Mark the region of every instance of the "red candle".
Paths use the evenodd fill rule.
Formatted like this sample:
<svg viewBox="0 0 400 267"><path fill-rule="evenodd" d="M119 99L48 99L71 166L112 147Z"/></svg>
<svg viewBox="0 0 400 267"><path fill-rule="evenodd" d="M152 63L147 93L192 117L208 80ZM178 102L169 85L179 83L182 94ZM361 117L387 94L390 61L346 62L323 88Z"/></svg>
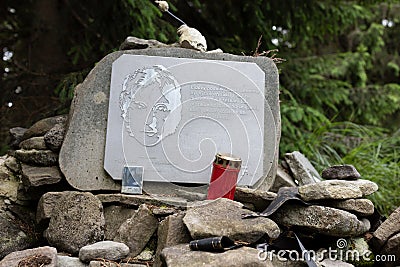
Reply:
<svg viewBox="0 0 400 267"><path fill-rule="evenodd" d="M215 158L213 163L213 167L208 193L207 199L211 200L216 199L220 197L231 199L233 200L234 198L238 176L241 166L241 159L231 154L218 153Z"/></svg>

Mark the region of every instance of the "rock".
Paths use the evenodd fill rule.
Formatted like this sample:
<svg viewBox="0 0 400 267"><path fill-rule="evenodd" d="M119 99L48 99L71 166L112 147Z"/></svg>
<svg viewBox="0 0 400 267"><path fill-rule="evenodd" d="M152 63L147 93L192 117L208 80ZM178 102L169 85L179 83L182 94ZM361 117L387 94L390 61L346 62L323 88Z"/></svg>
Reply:
<svg viewBox="0 0 400 267"><path fill-rule="evenodd" d="M45 232L45 236L48 242L59 250L73 254L77 254L81 247L103 240L104 234L104 227L105 223L103 213L103 208L101 203L95 196L90 193L76 192L63 192L63 194L54 206L48 229Z"/></svg>
<svg viewBox="0 0 400 267"><path fill-rule="evenodd" d="M242 210L243 204L225 198L221 198L214 201L209 201L199 202L198 206L188 209L183 220L193 239L199 239L217 236L227 236L234 240L239 240L252 243L256 241L266 234L272 239L278 238L280 230L276 223L269 219L262 217L247 219L242 219L242 214L247 214L253 212L243 209Z"/></svg>
<svg viewBox="0 0 400 267"><path fill-rule="evenodd" d="M79 252L79 259L83 262L88 262L92 260L101 258L102 259L110 260L114 261L122 259L126 257L129 253L129 247L122 243L111 241L102 241L93 244L82 247Z"/></svg>
<svg viewBox="0 0 400 267"><path fill-rule="evenodd" d="M117 206L113 205L104 208L105 228L105 239L108 240L113 240L117 233L119 228L125 221L133 216L136 212L134 209L125 207L126 206Z"/></svg>
<svg viewBox="0 0 400 267"><path fill-rule="evenodd" d="M158 238L156 256L154 266L161 266L161 260L160 258L161 252L164 248L190 242L191 239L190 234L187 229L183 222L184 213L177 214L171 215L166 218L160 223L157 234Z"/></svg>
<svg viewBox="0 0 400 267"><path fill-rule="evenodd" d="M21 220L10 214L4 212L0 212L0 259L12 252L22 250L35 245L37 241L34 235L35 234L31 226L28 225ZM9 266L7 265L0 265L1 266Z"/></svg>
<svg viewBox="0 0 400 267"><path fill-rule="evenodd" d="M163 207L159 207L161 208L155 207L157 208L153 208L152 211L153 215L158 216L165 217L169 215L171 215L178 212L178 210L173 208Z"/></svg>
<svg viewBox="0 0 400 267"><path fill-rule="evenodd" d="M58 266L56 267L88 267L88 264L86 264L80 261L79 258L75 257L71 257L67 256L58 255Z"/></svg>
<svg viewBox="0 0 400 267"><path fill-rule="evenodd" d="M235 195L234 200L243 203L250 203L254 205L256 211L263 211L272 201L276 196L276 194L272 192L267 192L259 190L241 187L237 187L235 193Z"/></svg>
<svg viewBox="0 0 400 267"><path fill-rule="evenodd" d="M156 230L158 226L158 221L151 213L151 212L145 204L142 204L134 215L123 223L118 230L116 235L114 241L125 243L129 247L130 251L129 257L134 257L138 255L145 247L148 242ZM140 229L140 231L137 230Z"/></svg>
<svg viewBox="0 0 400 267"><path fill-rule="evenodd" d="M151 261L153 258L154 251L146 250L146 249L144 250L137 256L134 258L140 261Z"/></svg>
<svg viewBox="0 0 400 267"><path fill-rule="evenodd" d="M178 28L177 32L179 36L179 43L182 48L193 49L198 51L205 52L207 51L207 45L205 37L200 33L197 29L189 27L185 24L183 24Z"/></svg>
<svg viewBox="0 0 400 267"><path fill-rule="evenodd" d="M323 170L322 175L323 179L329 179L348 180L356 180L360 178L361 176L354 166L352 165L335 165Z"/></svg>
<svg viewBox="0 0 400 267"><path fill-rule="evenodd" d="M390 237L397 233L400 233L400 207L399 207L383 222L373 234L373 237L371 241L371 245L375 248L376 251L380 251L382 247Z"/></svg>
<svg viewBox="0 0 400 267"><path fill-rule="evenodd" d="M20 164L15 157L11 156L8 156L5 160L4 162L5 166L9 169L14 173L16 174L20 174L21 172L21 168Z"/></svg>
<svg viewBox="0 0 400 267"><path fill-rule="evenodd" d="M294 177L298 182L299 185L304 185L316 183L321 181L321 177L317 171L306 157L301 153L297 151L293 151L295 152L285 154L285 159L289 167L292 172Z"/></svg>
<svg viewBox="0 0 400 267"><path fill-rule="evenodd" d="M16 128L11 128L9 131L11 137L10 146L11 148L18 149L19 147L20 142L23 140L23 136L24 134L27 130L26 128L18 127L14 127Z"/></svg>
<svg viewBox="0 0 400 267"><path fill-rule="evenodd" d="M57 165L58 158L57 154L50 150L17 150L13 153L15 157L22 162L29 164L41 166L53 166Z"/></svg>
<svg viewBox="0 0 400 267"><path fill-rule="evenodd" d="M47 148L43 136L39 136L41 137L32 137L21 142L19 146L23 149L26 150L30 150L34 149L39 150L46 150Z"/></svg>
<svg viewBox="0 0 400 267"><path fill-rule="evenodd" d="M60 198L65 195L63 192L49 192L42 195L38 203L36 215L36 222L37 224L41 224L45 223L49 221L53 212L53 210L54 206L58 203Z"/></svg>
<svg viewBox="0 0 400 267"><path fill-rule="evenodd" d="M389 238L389 239L380 252L381 255L385 255L387 260L388 261L384 262L383 266L387 267L391 266L389 267L399 266L400 262L400 233L398 233Z"/></svg>
<svg viewBox="0 0 400 267"><path fill-rule="evenodd" d="M254 248L247 247L243 247L221 253L215 253L199 251L191 251L186 243L172 247L165 248L162 252L161 257L164 264L168 267L185 267L189 266L194 267L215 266L234 267L238 266L265 267L298 267L307 266L301 262L279 261L276 257L272 257L272 262L268 257L264 260L263 258L259 259L260 251Z"/></svg>
<svg viewBox="0 0 400 267"><path fill-rule="evenodd" d="M110 89L112 63L123 54L144 55L183 58L193 58L215 60L239 61L256 63L265 73L265 92L266 106L271 110L275 123L273 130L276 140L275 144L279 144L281 128L280 117L278 79L278 72L275 64L271 59L264 57L255 57L239 56L223 53L214 53L210 54L202 53L188 49L176 48L151 48L138 50L118 51L110 54L98 62L82 84L76 87L74 98L72 102L68 127L60 153L60 168L70 185L77 189L89 191L106 190L121 191L120 181L114 181L104 170L104 159L107 123ZM269 153L272 165L265 176L264 184L259 185L259 189L267 191L272 184L276 173L279 151L279 146L275 145ZM151 186L144 183L145 192Z"/></svg>
<svg viewBox="0 0 400 267"><path fill-rule="evenodd" d="M61 173L57 167L56 166L50 167L37 167L31 166L24 164L22 164L22 173L23 173L22 177L22 181L25 188L36 187L47 185L52 185L60 182L62 178Z"/></svg>
<svg viewBox="0 0 400 267"><path fill-rule="evenodd" d="M57 267L58 265L57 251L56 248L46 246L37 248L14 252L6 256L0 263L0 267L13 267L36 266Z"/></svg>
<svg viewBox="0 0 400 267"><path fill-rule="evenodd" d="M187 207L187 200L179 197L170 197L151 195L153 196L143 195L138 195L116 194L100 194L96 195L103 204L113 203L117 203L121 205L126 205L130 206L137 207L142 204L146 204L150 205L159 206L176 207L174 206L183 207Z"/></svg>
<svg viewBox="0 0 400 267"><path fill-rule="evenodd" d="M336 180L326 180L315 184L305 185L298 187L301 198L305 201L317 200L328 199L336 199L341 200L355 198L360 198L369 195L378 190L377 184L371 181L359 179L354 181Z"/></svg>
<svg viewBox="0 0 400 267"><path fill-rule="evenodd" d="M44 141L47 147L51 150L55 152L58 152L61 148L64 138L66 129L65 128L65 124L57 124L47 132L44 136Z"/></svg>
<svg viewBox="0 0 400 267"><path fill-rule="evenodd" d="M121 263L119 264L114 262L100 261L91 261L89 265L89 267L146 267L149 265L145 264L139 264Z"/></svg>
<svg viewBox="0 0 400 267"><path fill-rule="evenodd" d="M361 220L358 220L357 216L348 212L334 208L314 205L310 206L302 206L294 204L282 206L278 211L271 215L271 219L278 223L288 227L298 227L304 230L314 233L319 233L330 236L344 237L361 235L369 230L370 226L369 221L365 219Z"/></svg>
<svg viewBox="0 0 400 267"><path fill-rule="evenodd" d="M8 199L14 202L16 202L18 197L18 190L20 183L19 184L19 179L16 177L4 167L0 166L0 198L3 197Z"/></svg>
<svg viewBox="0 0 400 267"><path fill-rule="evenodd" d="M293 187L297 186L293 179L290 175L284 168L279 165L278 164L277 172L274 183L270 190L272 192L278 192L279 188L284 187Z"/></svg>
<svg viewBox="0 0 400 267"><path fill-rule="evenodd" d="M160 42L156 40L151 40L153 39L148 40L130 36L128 36L120 46L120 50L142 49L151 48L157 48L166 47L169 45Z"/></svg>
<svg viewBox="0 0 400 267"><path fill-rule="evenodd" d="M59 116L51 117L43 119L35 123L27 130L25 132L23 135L22 140L24 140L37 136L43 136L43 135L57 124L64 123L67 121L67 115L61 115Z"/></svg>
<svg viewBox="0 0 400 267"><path fill-rule="evenodd" d="M365 199L348 199L346 200L335 200L324 202L324 205L331 207L332 207L345 210L354 213L359 216L368 216L373 214L374 212L374 205L371 200Z"/></svg>

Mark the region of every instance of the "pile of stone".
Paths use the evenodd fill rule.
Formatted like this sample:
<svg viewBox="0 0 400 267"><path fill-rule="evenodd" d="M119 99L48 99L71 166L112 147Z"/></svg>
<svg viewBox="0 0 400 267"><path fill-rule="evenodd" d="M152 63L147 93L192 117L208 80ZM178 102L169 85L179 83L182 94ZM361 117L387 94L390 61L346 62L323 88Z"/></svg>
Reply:
<svg viewBox="0 0 400 267"><path fill-rule="evenodd" d="M371 229L367 217L374 213L374 205L363 197L369 195L378 189L377 185L371 181L363 180L353 166L334 166L325 170L320 178L316 171L310 171L311 164L298 152L293 152L302 160L287 161L290 168L301 174L287 176L298 190L299 196L306 204L299 202L287 202L268 218L262 217L243 219L243 215L261 212L277 197L277 193L244 188L237 188L234 201L226 199L191 201L178 197L114 194L95 194L75 191L49 192L42 195L35 208L35 216L28 231L15 221L27 226L29 221L20 219L24 216L14 210L27 202L18 202L18 191L8 196L2 193L2 235L15 240L10 243L2 243L2 260L0 266L15 266L24 261L36 261L47 266L144 266L150 262L155 266L187 266L188 262L193 266L306 266L305 262L281 262L275 257L263 262L259 258L260 251L253 246L260 240L276 241L288 229L304 235L319 234L319 238L327 236L352 240L356 237L361 237ZM380 253L398 254L400 210L396 210L373 234L372 248ZM221 253L216 253L190 250L188 243L192 240L217 236L226 236L237 242L249 245ZM9 170L10 158L15 162L22 162L9 156L2 164L2 185L20 173L19 169L15 171ZM337 266L324 259L318 266ZM314 173L308 176L309 184L304 183L306 173ZM282 178L278 176L275 185L282 182ZM37 249L22 249L42 245ZM35 243L30 240L36 235ZM300 179L302 185L296 186ZM303 163L309 164L307 169Z"/></svg>
<svg viewBox="0 0 400 267"><path fill-rule="evenodd" d="M275 252L265 259L259 259L263 252L255 246L265 242L279 248L278 242L293 248L292 241L299 247L293 233L300 237L306 248L314 250L339 247L336 241L344 239L348 246L339 246L345 250L355 249L373 251L375 255L394 255L398 261L387 261L382 266L395 266L400 264L400 207L387 220L380 224L372 202L365 197L377 191L378 187L375 183L362 179L356 169L351 165L332 166L319 174L308 160L299 152L288 153L276 171L277 157L266 179L272 182L276 172L275 182L269 191L237 187L234 199L205 200L206 194L193 188L172 190L164 184L149 195L129 195L120 193L121 185L110 178L104 170L104 147L106 127L107 98L110 81L112 63L123 52L116 52L98 64L83 84L76 88L76 95L86 98L73 101L71 116L59 116L41 120L28 129L15 128L10 131L13 137L12 150L5 156L0 158L0 267L41 266L77 267L84 266L171 266L308 266L305 261L282 261ZM190 249L189 242L194 240L220 236L228 237L241 246L224 252L195 251ZM157 50L143 52L151 55L177 55L189 58L206 58L206 56L176 49L171 51ZM354 266L341 261L333 261L324 255L316 262L317 266ZM143 48L161 45L140 40L127 41L135 47ZM279 141L279 105L274 105L274 115L276 126L276 141ZM284 199L272 214L261 216L264 209ZM220 60L233 60L234 56L224 54L216 58ZM296 194L286 197L282 192L288 188ZM275 89L278 81L276 67L267 76L276 75ZM73 124L76 111L81 115Z"/></svg>

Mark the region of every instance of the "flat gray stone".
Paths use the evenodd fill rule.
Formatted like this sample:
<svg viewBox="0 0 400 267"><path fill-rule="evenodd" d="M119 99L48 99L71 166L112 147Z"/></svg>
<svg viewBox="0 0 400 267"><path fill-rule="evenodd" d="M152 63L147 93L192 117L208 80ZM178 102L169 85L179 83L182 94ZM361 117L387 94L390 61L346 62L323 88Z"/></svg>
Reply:
<svg viewBox="0 0 400 267"><path fill-rule="evenodd" d="M46 133L43 138L46 145L49 149L55 152L58 152L61 148L64 138L66 130L65 124L61 124L57 124Z"/></svg>
<svg viewBox="0 0 400 267"><path fill-rule="evenodd" d="M335 165L323 170L321 174L324 179L329 179L348 180L356 180L362 177L353 165Z"/></svg>
<svg viewBox="0 0 400 267"><path fill-rule="evenodd" d="M200 202L194 207L190 208L187 210L183 220L193 239L199 239L217 236L227 236L234 240L239 240L252 243L256 241L266 234L272 239L278 238L280 230L277 224L268 218L261 217L248 219L242 219L242 214L252 213L251 211L243 209L243 204L225 198L221 198L216 200Z"/></svg>
<svg viewBox="0 0 400 267"><path fill-rule="evenodd" d="M293 151L295 152L285 154L285 159L291 170L293 174L293 178L297 180L299 185L304 185L316 183L321 181L321 178L318 172L306 157L301 153L297 151Z"/></svg>
<svg viewBox="0 0 400 267"><path fill-rule="evenodd" d="M57 154L50 150L15 150L13 154L16 158L22 162L33 165L44 166L53 166L57 165L58 159L58 154Z"/></svg>
<svg viewBox="0 0 400 267"><path fill-rule="evenodd" d="M235 195L234 200L243 203L249 203L253 205L256 211L263 211L272 201L276 197L276 193L263 191L261 190L247 188L241 187L237 187L235 193Z"/></svg>
<svg viewBox="0 0 400 267"><path fill-rule="evenodd" d="M51 117L43 119L33 124L29 129L25 131L23 135L22 140L25 140L32 137L39 136L43 136L43 135L57 124L61 123L65 123L67 119L67 115L58 115L60 116Z"/></svg>
<svg viewBox="0 0 400 267"><path fill-rule="evenodd" d="M368 231L370 227L369 221L365 219L359 220L357 216L348 212L334 208L314 205L310 206L302 206L294 204L281 207L278 211L271 215L271 219L280 224L290 227L296 226L308 231L324 234L324 235L341 237L356 236L360 235Z"/></svg>
<svg viewBox="0 0 400 267"><path fill-rule="evenodd" d="M43 136L39 136L41 137L32 137L21 142L19 146L23 149L26 150L36 149L37 150L46 150L47 148Z"/></svg>
<svg viewBox="0 0 400 267"><path fill-rule="evenodd" d="M346 200L334 200L324 203L324 205L336 208L345 210L353 213L359 216L368 216L373 214L374 212L374 204L368 199L348 199Z"/></svg>
<svg viewBox="0 0 400 267"><path fill-rule="evenodd" d="M381 248L390 237L397 233L400 233L400 207L399 207L379 226L373 234L373 237L371 241L374 248L379 251Z"/></svg>
<svg viewBox="0 0 400 267"><path fill-rule="evenodd" d="M79 252L79 259L83 262L88 262L92 260L98 259L102 259L116 261L125 258L129 253L129 247L122 243L111 241L102 241L93 244L82 247Z"/></svg>
<svg viewBox="0 0 400 267"><path fill-rule="evenodd" d="M278 164L277 172L273 186L270 189L271 192L278 192L279 188L284 187L294 187L298 185L294 182L294 180L290 175L284 168L279 165Z"/></svg>
<svg viewBox="0 0 400 267"><path fill-rule="evenodd" d="M292 262L288 261L284 262L280 261L274 256L271 261L268 257L264 260L258 258L259 252L257 249L248 247L243 247L221 253L215 253L199 251L191 251L187 243L175 246L166 248L163 250L161 255L164 266L171 267L185 267L189 266L194 267L215 266L234 267L238 266L265 267L302 267L307 265L300 262Z"/></svg>
<svg viewBox="0 0 400 267"><path fill-rule="evenodd" d="M129 219L124 222L120 227L113 241L121 242L127 245L130 250L129 257L134 257L138 255L145 247L148 242L154 233L157 229L158 225L158 221L151 213L151 212L145 204L142 204L139 208L137 212ZM140 231L137 230L140 229Z"/></svg>
<svg viewBox="0 0 400 267"><path fill-rule="evenodd" d="M159 56L182 58L191 58L250 62L254 62L265 72L266 100L271 110L276 128L275 134L276 145L264 154L269 155L268 164L271 168L267 171L266 179L258 186L263 190L267 190L272 185L276 172L278 156L278 147L280 136L280 117L278 93L278 71L273 61L265 57L250 57L238 56L222 53L208 54L180 48L154 48L152 49L121 51L112 53L103 58L90 73L82 84L75 89L75 94L70 113L70 117L66 135L60 153L60 168L70 185L79 190L120 190L120 182L112 180L110 176L104 171L103 164L108 111L108 99L110 91L111 71L112 63L123 54ZM146 192L146 182L143 188Z"/></svg>
<svg viewBox="0 0 400 267"><path fill-rule="evenodd" d="M113 240L117 233L119 228L125 221L133 216L136 212L136 211L137 210L123 206L110 205L112 206L105 207L104 209L105 227L105 239L108 240Z"/></svg>
<svg viewBox="0 0 400 267"><path fill-rule="evenodd" d="M392 261L388 261L384 263L384 266L399 266L400 262L400 233L398 233L389 238L389 239L382 249L378 254L390 256L392 260ZM393 261L394 258L397 260Z"/></svg>
<svg viewBox="0 0 400 267"><path fill-rule="evenodd" d="M103 204L113 203L117 203L121 205L126 205L130 206L137 207L142 204L146 204L150 205L159 206L176 207L174 206L182 207L186 207L188 203L186 199L178 197L172 197L152 195L153 196L143 195L138 195L116 194L99 194L96 195Z"/></svg>
<svg viewBox="0 0 400 267"><path fill-rule="evenodd" d="M17 201L18 193L18 189L20 185L19 180L19 178L12 174L4 165L0 165L0 197L3 197L8 199L11 201L15 202Z"/></svg>
<svg viewBox="0 0 400 267"><path fill-rule="evenodd" d="M22 164L22 181L25 188L27 189L31 187L37 187L47 185L51 185L56 184L60 182L62 178L62 175L57 166L49 167L38 167Z"/></svg>
<svg viewBox="0 0 400 267"><path fill-rule="evenodd" d="M367 180L360 179L352 181L342 180L325 180L321 182L315 184L303 185L298 188L301 198L306 201L328 199L334 199L341 200L355 198L360 198L371 194L378 190L377 184L371 181Z"/></svg>
<svg viewBox="0 0 400 267"><path fill-rule="evenodd" d="M95 196L90 193L68 191L63 193L63 196L59 198L58 202L54 205L48 229L45 232L45 237L49 243L60 251L73 254L77 254L81 247L103 240L104 234L104 227L105 223L103 213L103 208L101 203Z"/></svg>
<svg viewBox="0 0 400 267"><path fill-rule="evenodd" d="M53 247L42 247L20 251L13 252L6 256L0 263L0 267L10 267L31 266L35 266L58 267L57 249ZM36 265L33 264L36 263Z"/></svg>
<svg viewBox="0 0 400 267"><path fill-rule="evenodd" d="M37 241L34 235L33 229L28 228L24 228L20 226L26 225L23 221L7 213L0 211L0 259L12 252L22 250L34 246ZM1 266L9 266L7 265L0 265Z"/></svg>
<svg viewBox="0 0 400 267"><path fill-rule="evenodd" d="M88 267L89 265L84 263L79 260L79 258L75 257L64 256L62 255L58 255L58 266L56 267Z"/></svg>
<svg viewBox="0 0 400 267"><path fill-rule="evenodd" d="M36 213L36 221L38 224L42 224L49 221L52 215L54 206L58 203L59 199L65 194L62 192L50 192L43 194L39 200Z"/></svg>
<svg viewBox="0 0 400 267"><path fill-rule="evenodd" d="M190 234L187 229L183 222L184 213L177 214L171 215L165 218L160 224L158 228L157 237L158 235L157 248L154 266L162 266L161 257L160 259L161 252L164 248L174 246L180 244L185 244L189 243L191 239Z"/></svg>

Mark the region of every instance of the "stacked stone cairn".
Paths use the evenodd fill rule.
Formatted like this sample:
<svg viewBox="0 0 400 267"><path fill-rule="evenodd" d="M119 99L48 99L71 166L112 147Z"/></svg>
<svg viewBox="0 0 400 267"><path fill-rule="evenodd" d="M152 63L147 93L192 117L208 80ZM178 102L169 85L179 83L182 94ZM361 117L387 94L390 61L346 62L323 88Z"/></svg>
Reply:
<svg viewBox="0 0 400 267"><path fill-rule="evenodd" d="M396 255L397 262L386 262L381 266L396 266L400 258L400 208L379 226L379 220L374 220L374 204L365 198L379 189L374 182L362 179L356 169L349 165L333 166L323 171L321 177L306 158L299 152L288 153L278 170L275 183L271 190L276 192L267 192L246 188L237 188L234 201L227 199L205 200L206 196L198 193L185 197L163 195L155 196L99 192L95 193L74 191L66 182L58 167L58 152L61 146L67 120L65 115L40 120L29 129L15 128L11 130L14 143L14 149L0 159L0 267L21 266L126 266L308 266L305 261L282 261L275 255L267 259L260 259L260 250L255 247L256 243L265 242L272 244L284 236L293 240L290 232L296 233L304 243L307 249L337 247L336 240L345 240L348 246L340 249L359 249L370 250L377 254ZM189 241L216 236L226 236L244 246L222 252L193 251L189 247ZM301 201L287 201L269 217L243 219L243 215L262 212L277 196L281 187L296 187ZM357 261L351 264L322 257L317 262L317 266L360 266Z"/></svg>

